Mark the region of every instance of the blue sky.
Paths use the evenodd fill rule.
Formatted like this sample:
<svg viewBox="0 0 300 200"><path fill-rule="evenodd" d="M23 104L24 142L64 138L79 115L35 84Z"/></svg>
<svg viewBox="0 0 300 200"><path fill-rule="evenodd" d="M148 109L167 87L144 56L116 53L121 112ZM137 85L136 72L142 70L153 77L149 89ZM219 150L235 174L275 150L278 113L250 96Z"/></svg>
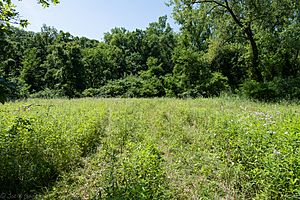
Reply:
<svg viewBox="0 0 300 200"><path fill-rule="evenodd" d="M171 17L172 8L165 6L165 0L61 0L61 4L44 9L38 4L36 0L24 0L20 2L17 0L13 0L13 4L17 5L17 9L22 17L29 20L30 24L26 30L40 31L41 26L44 24L55 27L56 29L65 31L77 36L83 36L94 39L100 39L103 37L103 33L108 32L115 27L123 27L129 30L135 30L136 28L143 29L147 27L149 23L157 21L159 16L168 15L169 21L172 27L176 27L172 18Z"/></svg>

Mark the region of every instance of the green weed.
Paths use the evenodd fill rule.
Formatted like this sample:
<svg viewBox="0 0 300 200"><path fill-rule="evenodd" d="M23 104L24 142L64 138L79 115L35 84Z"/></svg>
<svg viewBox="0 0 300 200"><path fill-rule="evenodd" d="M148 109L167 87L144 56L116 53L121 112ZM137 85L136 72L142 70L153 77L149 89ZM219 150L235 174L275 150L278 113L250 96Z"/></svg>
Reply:
<svg viewBox="0 0 300 200"><path fill-rule="evenodd" d="M224 98L187 100L165 99L92 99L70 100L37 100L1 105L0 110L0 137L1 159L0 163L1 185L1 192L11 192L25 194L36 194L35 199L300 199L300 151L300 124L300 110L298 105L285 103L277 104L263 104L231 97Z"/></svg>

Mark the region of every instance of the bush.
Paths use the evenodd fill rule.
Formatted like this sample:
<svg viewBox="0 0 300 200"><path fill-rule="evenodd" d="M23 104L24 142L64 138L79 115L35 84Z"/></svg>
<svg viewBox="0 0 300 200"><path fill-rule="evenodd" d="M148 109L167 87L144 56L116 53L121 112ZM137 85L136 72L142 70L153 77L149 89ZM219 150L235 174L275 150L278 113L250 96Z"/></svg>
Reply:
<svg viewBox="0 0 300 200"><path fill-rule="evenodd" d="M84 98L85 97L100 97L102 93L102 90L97 88L87 88L89 89L85 89L82 94Z"/></svg>
<svg viewBox="0 0 300 200"><path fill-rule="evenodd" d="M175 77L171 74L167 74L166 77L165 75L163 81L164 85L165 95L168 97L174 97L178 96L178 95L180 92L180 88L178 84L178 82Z"/></svg>
<svg viewBox="0 0 300 200"><path fill-rule="evenodd" d="M203 82L195 84L191 87L189 88L181 89L181 93L177 95L182 98L190 97L194 98L199 97L211 97L220 96L221 92L227 91L230 88L228 83L228 79L221 74L222 73L215 72L211 74L209 78L208 78Z"/></svg>
<svg viewBox="0 0 300 200"><path fill-rule="evenodd" d="M228 78L223 76L221 73L215 72L211 74L213 75L212 76L207 83L205 87L206 87L206 94L205 96L218 96L222 93L221 92L228 90L230 88L228 82Z"/></svg>
<svg viewBox="0 0 300 200"><path fill-rule="evenodd" d="M122 97L126 98L131 97L157 97L164 96L164 89L162 84L159 78L155 77L149 77L144 79L140 77L130 76L126 77L126 78L108 82L109 83L99 89L90 89L86 90L83 94L84 96L89 95L99 97Z"/></svg>
<svg viewBox="0 0 300 200"><path fill-rule="evenodd" d="M160 79L156 77L150 77L144 80L143 80L141 89L140 90L140 95L143 97L160 97L165 95L164 87L163 86Z"/></svg>
<svg viewBox="0 0 300 200"><path fill-rule="evenodd" d="M282 78L276 77L271 81L260 83L253 80L247 81L243 83L240 90L242 94L250 98L258 100L267 101L276 101L284 99L287 100L300 99L300 79L299 77L295 78L294 77Z"/></svg>
<svg viewBox="0 0 300 200"><path fill-rule="evenodd" d="M241 89L242 94L252 99L260 100L269 101L277 99L277 92L275 88L271 86L270 82L260 83L253 80L251 80L243 83Z"/></svg>
<svg viewBox="0 0 300 200"><path fill-rule="evenodd" d="M2 103L2 104L7 101L8 90L6 82L5 83L4 79L0 78L0 103Z"/></svg>
<svg viewBox="0 0 300 200"><path fill-rule="evenodd" d="M277 86L278 94L279 97L283 97L286 99L292 100L295 99L300 99L300 77L290 77L283 79L277 78L273 80L274 84Z"/></svg>
<svg viewBox="0 0 300 200"><path fill-rule="evenodd" d="M125 78L108 82L106 85L101 88L101 96L106 97L140 97L140 89L142 84L142 80L137 77L133 76L129 76Z"/></svg>
<svg viewBox="0 0 300 200"><path fill-rule="evenodd" d="M57 98L64 97L63 91L59 90L55 90L47 88L42 91L40 91L36 93L30 95L31 98L43 98L48 99Z"/></svg>
<svg viewBox="0 0 300 200"><path fill-rule="evenodd" d="M0 78L0 103L4 104L6 101L18 99L23 98L27 98L28 96L28 86L20 80L16 79L8 81L2 78Z"/></svg>

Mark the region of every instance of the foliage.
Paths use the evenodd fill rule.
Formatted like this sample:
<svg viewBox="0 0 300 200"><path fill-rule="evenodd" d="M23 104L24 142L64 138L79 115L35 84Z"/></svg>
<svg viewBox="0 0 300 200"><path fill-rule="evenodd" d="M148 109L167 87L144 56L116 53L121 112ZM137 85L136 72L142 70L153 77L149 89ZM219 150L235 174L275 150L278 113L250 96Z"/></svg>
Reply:
<svg viewBox="0 0 300 200"><path fill-rule="evenodd" d="M166 188L165 181L165 177L163 165L163 159L160 154L159 150L155 147L151 145L145 146L137 146L137 147L133 144L128 144L128 150L124 154L114 165L114 169L111 169L110 175L108 178L108 183L106 188L104 189L107 194L107 198L118 199L120 198L125 199L151 199L164 198L168 195L164 194Z"/></svg>
<svg viewBox="0 0 300 200"><path fill-rule="evenodd" d="M7 84L4 80L5 79L0 79L0 103L4 104L4 103L7 99L7 95L8 91Z"/></svg>
<svg viewBox="0 0 300 200"><path fill-rule="evenodd" d="M14 104L16 105L7 104L1 107L0 138L0 147L1 151L0 160L0 172L1 176L0 181L1 185L0 192L3 194L29 194L51 184L61 173L78 165L79 158L93 151L93 147L97 146L102 133L102 121L105 120L105 107L101 112L98 108L96 113L84 105L80 105L82 110L75 109L74 105L59 105L59 103L53 104L45 102L38 102L32 101L31 104ZM67 109L63 113L60 113L63 108Z"/></svg>
<svg viewBox="0 0 300 200"><path fill-rule="evenodd" d="M85 70L87 86L89 89L89 87L94 88L98 88L106 84L109 80L113 79L116 73L117 73L115 70L115 66L114 57L112 52L115 51L113 48L107 45L103 44L99 44L97 47L84 49L83 52L83 61Z"/></svg>
<svg viewBox="0 0 300 200"><path fill-rule="evenodd" d="M107 84L101 88L102 92L102 96L107 97L139 97L139 90L142 84L141 79L138 78L133 76L129 76L125 78L118 80L108 82L108 84Z"/></svg>
<svg viewBox="0 0 300 200"><path fill-rule="evenodd" d="M166 16L159 17L157 21L149 24L144 30L138 29L131 31L121 28L114 28L105 34L102 42L82 37L76 37L67 32L59 31L52 27L43 26L40 33L29 32L12 27L7 28L6 32L0 32L0 76L15 87L7 98L1 97L1 101L31 96L36 97L66 97L70 98L87 97L161 97L165 96L182 98L189 97L207 97L218 96L222 93L230 91L234 93L241 91L251 98L274 100L297 98L298 87L296 83L300 72L300 53L298 31L299 33L299 7L295 1L265 1L253 2L247 1L239 3L230 0L202 1L191 1L171 0L170 3L173 8L174 19L181 25L180 31L174 32L169 24ZM293 86L290 90L283 82L291 82ZM41 1L45 5L58 1ZM291 93L286 95L279 95L283 91ZM6 93L9 88L5 86Z"/></svg>
<svg viewBox="0 0 300 200"><path fill-rule="evenodd" d="M243 58L243 53L246 49L238 45L232 44L225 45L221 46L218 42L216 43L212 43L210 46L209 54L211 62L210 63L210 68L214 71L219 72L224 76L228 78L228 83L233 90L239 88L240 84L242 84L245 80L247 76L246 63L244 56Z"/></svg>
<svg viewBox="0 0 300 200"><path fill-rule="evenodd" d="M21 81L17 80L19 79L15 80L8 81L4 79L0 78L0 103L4 104L6 102L9 100L23 99L28 97L28 86Z"/></svg>
<svg viewBox="0 0 300 200"><path fill-rule="evenodd" d="M189 49L177 48L175 51L173 58L174 60L174 68L173 73L176 78L179 82L179 84L178 84L181 89L182 93L184 93L191 90L197 90L196 87L201 87L206 81L209 75L209 70L207 67L207 63L201 59L201 54L193 49Z"/></svg>
<svg viewBox="0 0 300 200"><path fill-rule="evenodd" d="M239 191L243 193L245 198L262 199L295 199L299 198L299 171L296 163L300 161L298 156L299 146L296 142L299 138L298 130L292 125L294 118L276 109L272 111L261 110L247 114L242 114L232 118L224 119L224 126L216 132L214 140L218 145L218 149L221 153L221 159L226 160L227 165L231 167L235 172L237 179L235 186Z"/></svg>
<svg viewBox="0 0 300 200"><path fill-rule="evenodd" d="M23 27L25 27L28 25L28 21L25 19L20 19L19 13L15 10L16 7L12 2L11 0L0 0L0 33L7 30L11 25L12 24L19 24ZM47 7L51 4L50 3L56 4L59 3L59 0L38 0L37 2L41 4L43 7Z"/></svg>
<svg viewBox="0 0 300 200"><path fill-rule="evenodd" d="M252 102L230 97L224 98L183 100L173 99L93 99L67 100L32 100L15 103L8 103L0 107L1 120L0 124L1 172L1 193L9 195L35 195L36 199L121 199L187 199L191 198L226 199L299 199L299 193L299 122L299 104L269 104ZM45 188L42 192L41 187Z"/></svg>
<svg viewBox="0 0 300 200"><path fill-rule="evenodd" d="M254 99L263 100L271 100L275 98L276 98L277 95L274 87L271 86L274 86L268 83L259 83L253 80L243 83L242 91L245 95Z"/></svg>
<svg viewBox="0 0 300 200"><path fill-rule="evenodd" d="M286 25L292 24L299 19L298 12L298 6L296 1L260 1L258 2L246 1L242 3L237 3L234 1L218 1L171 1L175 6L175 12L179 13L187 17L186 21L189 20L189 14L194 10L198 10L202 13L207 13L201 17L207 17L212 18L209 22L213 30L217 32L230 31L230 33L224 36L228 38L233 37L245 36L244 39L249 42L251 49L252 64L251 68L253 77L257 76L258 81L262 81L261 73L261 69L259 67L259 43L256 34L259 35L265 31L269 31L273 34L272 39L277 39L276 34L281 33L284 29ZM278 14L273 12L273 8L277 10ZM265 43L268 40L263 39Z"/></svg>
<svg viewBox="0 0 300 200"><path fill-rule="evenodd" d="M30 97L33 98L40 98L49 99L56 98L60 98L64 97L63 91L59 90L52 90L48 88L45 88L45 89L36 93L31 94Z"/></svg>
<svg viewBox="0 0 300 200"><path fill-rule="evenodd" d="M150 76L150 77L146 74L145 74L140 77L130 76L129 76L123 79L107 82L109 83L104 86L99 89L101 90L93 90L97 93L97 96L108 97L142 97L159 97L164 95L164 92L163 87L161 82L158 78Z"/></svg>
<svg viewBox="0 0 300 200"><path fill-rule="evenodd" d="M102 91L101 89L93 88L87 88L89 89L85 89L82 94L84 98L85 97L101 97L101 93Z"/></svg>
<svg viewBox="0 0 300 200"><path fill-rule="evenodd" d="M263 83L259 83L252 80L247 82L243 83L241 90L241 93L247 96L247 97L259 100L268 101L274 101L282 99L291 100L298 100L300 97L300 91L299 86L300 82L298 77L296 78L292 77L284 78L279 78L277 77L270 81L265 82Z"/></svg>
<svg viewBox="0 0 300 200"><path fill-rule="evenodd" d="M207 93L206 96L212 97L213 96L220 96L221 92L225 92L229 90L228 79L228 78L223 76L221 73L215 72L214 72L206 85L206 89Z"/></svg>

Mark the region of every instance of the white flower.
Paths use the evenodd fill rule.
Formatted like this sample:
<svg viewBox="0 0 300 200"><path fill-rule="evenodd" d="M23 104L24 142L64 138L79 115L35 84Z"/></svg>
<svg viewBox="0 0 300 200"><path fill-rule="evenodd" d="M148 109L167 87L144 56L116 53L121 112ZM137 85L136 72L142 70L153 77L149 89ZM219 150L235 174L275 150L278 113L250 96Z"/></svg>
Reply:
<svg viewBox="0 0 300 200"><path fill-rule="evenodd" d="M278 155L282 154L281 153L275 149L274 148L273 154Z"/></svg>

